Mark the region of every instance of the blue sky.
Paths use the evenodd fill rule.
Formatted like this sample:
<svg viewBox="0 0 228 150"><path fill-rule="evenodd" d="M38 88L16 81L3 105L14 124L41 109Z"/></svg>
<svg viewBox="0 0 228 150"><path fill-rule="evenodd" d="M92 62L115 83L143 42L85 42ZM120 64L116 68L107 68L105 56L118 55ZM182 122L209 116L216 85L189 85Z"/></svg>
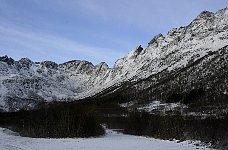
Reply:
<svg viewBox="0 0 228 150"><path fill-rule="evenodd" d="M0 55L7 55L17 60L23 57L27 57L34 61L52 60L58 63L62 63L66 61L77 59L90 61L95 64L105 61L111 68L117 59L122 57L138 45L147 46L147 44L156 34L161 33L166 35L169 30L173 28L188 25L201 11L206 10L214 12L228 6L228 0L0 0Z"/></svg>

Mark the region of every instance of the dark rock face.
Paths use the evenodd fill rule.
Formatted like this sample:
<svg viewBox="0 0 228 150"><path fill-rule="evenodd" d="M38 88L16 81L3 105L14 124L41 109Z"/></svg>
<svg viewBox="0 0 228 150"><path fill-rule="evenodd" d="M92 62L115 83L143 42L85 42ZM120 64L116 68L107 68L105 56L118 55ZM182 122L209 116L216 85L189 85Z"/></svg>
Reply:
<svg viewBox="0 0 228 150"><path fill-rule="evenodd" d="M87 61L75 60L71 60L73 61L69 61L59 65L61 69L62 68L66 68L65 69L74 71L79 74L85 74L83 73L90 74L93 72L93 71L95 67L94 66L91 62Z"/></svg>
<svg viewBox="0 0 228 150"><path fill-rule="evenodd" d="M214 13L212 13L214 12L204 11L200 13L197 17L197 19L208 19L209 18L214 17Z"/></svg>
<svg viewBox="0 0 228 150"><path fill-rule="evenodd" d="M47 68L52 69L57 69L58 68L58 64L54 62L50 61L45 61L41 62L41 65Z"/></svg>
<svg viewBox="0 0 228 150"><path fill-rule="evenodd" d="M137 56L138 55L143 51L143 49L141 45L140 44L138 47L137 46L135 52Z"/></svg>
<svg viewBox="0 0 228 150"><path fill-rule="evenodd" d="M96 72L98 75L101 74L105 73L105 71L106 73L109 68L108 66L105 62L101 62L101 63L95 66Z"/></svg>
<svg viewBox="0 0 228 150"><path fill-rule="evenodd" d="M5 62L9 65L10 65L14 64L14 60L11 58L5 55L5 56L0 57L0 61Z"/></svg>
<svg viewBox="0 0 228 150"><path fill-rule="evenodd" d="M76 70L78 66L81 62L80 60L71 60L73 61L69 61L59 65L61 67L67 66L65 67L68 69L72 69Z"/></svg>
<svg viewBox="0 0 228 150"><path fill-rule="evenodd" d="M77 70L78 70L80 74L81 73L85 72L89 74L90 73L92 73L94 67L92 63L87 61L81 61L81 62L78 67Z"/></svg>
<svg viewBox="0 0 228 150"><path fill-rule="evenodd" d="M29 59L27 58L23 58L19 60L18 63L19 66L17 67L24 68L30 68L31 67L33 62Z"/></svg>
<svg viewBox="0 0 228 150"><path fill-rule="evenodd" d="M157 35L148 43L149 45L152 44L156 43L159 38L163 39L165 37L160 33Z"/></svg>

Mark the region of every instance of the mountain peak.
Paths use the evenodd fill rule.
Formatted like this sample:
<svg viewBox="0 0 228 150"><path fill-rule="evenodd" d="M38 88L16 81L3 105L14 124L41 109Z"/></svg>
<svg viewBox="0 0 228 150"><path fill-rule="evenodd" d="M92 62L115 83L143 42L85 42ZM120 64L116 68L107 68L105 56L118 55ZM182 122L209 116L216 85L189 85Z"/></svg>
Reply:
<svg viewBox="0 0 228 150"><path fill-rule="evenodd" d="M51 69L57 69L58 68L58 64L54 62L50 61L42 61L40 64L45 67Z"/></svg>
<svg viewBox="0 0 228 150"><path fill-rule="evenodd" d="M27 68L31 67L33 62L28 58L22 58L18 61L20 65L20 67Z"/></svg>
<svg viewBox="0 0 228 150"><path fill-rule="evenodd" d="M154 37L154 38L147 44L152 45L157 42L158 39L164 39L164 38L163 34L160 33L155 36Z"/></svg>
<svg viewBox="0 0 228 150"><path fill-rule="evenodd" d="M219 13L228 14L228 7L226 7L216 12L217 13Z"/></svg>
<svg viewBox="0 0 228 150"><path fill-rule="evenodd" d="M12 59L12 58L7 56L7 55L3 56L0 56L0 61L6 62L9 66L10 65L14 64L14 59Z"/></svg>
<svg viewBox="0 0 228 150"><path fill-rule="evenodd" d="M210 18L214 16L214 13L212 12L206 11L202 11L197 17L196 19L206 19Z"/></svg>
<svg viewBox="0 0 228 150"><path fill-rule="evenodd" d="M224 20L225 18L225 21L228 17L228 7L224 7L226 8L220 10L215 13L216 16Z"/></svg>
<svg viewBox="0 0 228 150"><path fill-rule="evenodd" d="M98 64L95 66L96 71L98 74L106 72L109 68L107 64L104 62L102 62Z"/></svg>
<svg viewBox="0 0 228 150"><path fill-rule="evenodd" d="M104 66L108 68L109 68L107 63L106 62L102 62L97 65L95 66Z"/></svg>

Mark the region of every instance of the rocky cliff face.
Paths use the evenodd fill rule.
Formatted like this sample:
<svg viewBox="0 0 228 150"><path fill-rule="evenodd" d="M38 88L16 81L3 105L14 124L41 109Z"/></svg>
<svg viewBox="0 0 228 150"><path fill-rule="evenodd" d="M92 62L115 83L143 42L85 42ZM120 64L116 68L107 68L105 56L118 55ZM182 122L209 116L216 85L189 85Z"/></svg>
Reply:
<svg viewBox="0 0 228 150"><path fill-rule="evenodd" d="M165 100L174 93L178 94L186 92L191 89L198 88L197 86L208 82L214 80L214 82L210 82L207 86L203 86L204 89L214 89L215 85L223 85L220 91L210 90L214 95L226 95L228 90L227 83L227 55L228 35L228 8L225 8L215 13L204 11L200 14L188 26L171 29L166 36L159 34L150 41L145 49L140 46L137 47L124 57L116 61L113 68L108 68L107 64L103 62L95 66L91 63L86 61L73 60L62 64L58 64L49 61L39 62L33 62L26 58L16 61L5 56L0 58L0 109L3 111L15 111L15 110L32 108L40 102L75 100L97 95L115 91L126 85L130 88L142 91L146 91L150 93L147 99L154 100ZM156 93L163 93L159 95Z"/></svg>

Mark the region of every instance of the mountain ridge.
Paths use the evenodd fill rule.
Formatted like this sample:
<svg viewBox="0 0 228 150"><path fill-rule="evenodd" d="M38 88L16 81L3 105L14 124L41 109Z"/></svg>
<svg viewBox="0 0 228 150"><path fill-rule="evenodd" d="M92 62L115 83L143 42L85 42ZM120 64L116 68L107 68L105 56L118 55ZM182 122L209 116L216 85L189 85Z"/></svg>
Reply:
<svg viewBox="0 0 228 150"><path fill-rule="evenodd" d="M105 62L95 65L87 61L74 60L59 64L50 61L34 62L26 58L16 61L11 58L5 57L0 57L0 81L1 79L0 108L3 111L14 111L22 109L29 109L35 107L38 103L48 101L46 102L56 101L75 100L93 96L111 87L115 90L115 88L120 86L127 82L136 82L149 77L163 71L171 72L187 66L190 62L194 62L209 54L217 51L227 45L228 41L227 33L228 27L228 7L227 7L214 13L204 11L197 16L188 26L177 28L172 28L165 37L161 34L156 35L148 44L148 45L144 50L140 45L128 53L125 57L118 59L112 68L109 68Z"/></svg>

